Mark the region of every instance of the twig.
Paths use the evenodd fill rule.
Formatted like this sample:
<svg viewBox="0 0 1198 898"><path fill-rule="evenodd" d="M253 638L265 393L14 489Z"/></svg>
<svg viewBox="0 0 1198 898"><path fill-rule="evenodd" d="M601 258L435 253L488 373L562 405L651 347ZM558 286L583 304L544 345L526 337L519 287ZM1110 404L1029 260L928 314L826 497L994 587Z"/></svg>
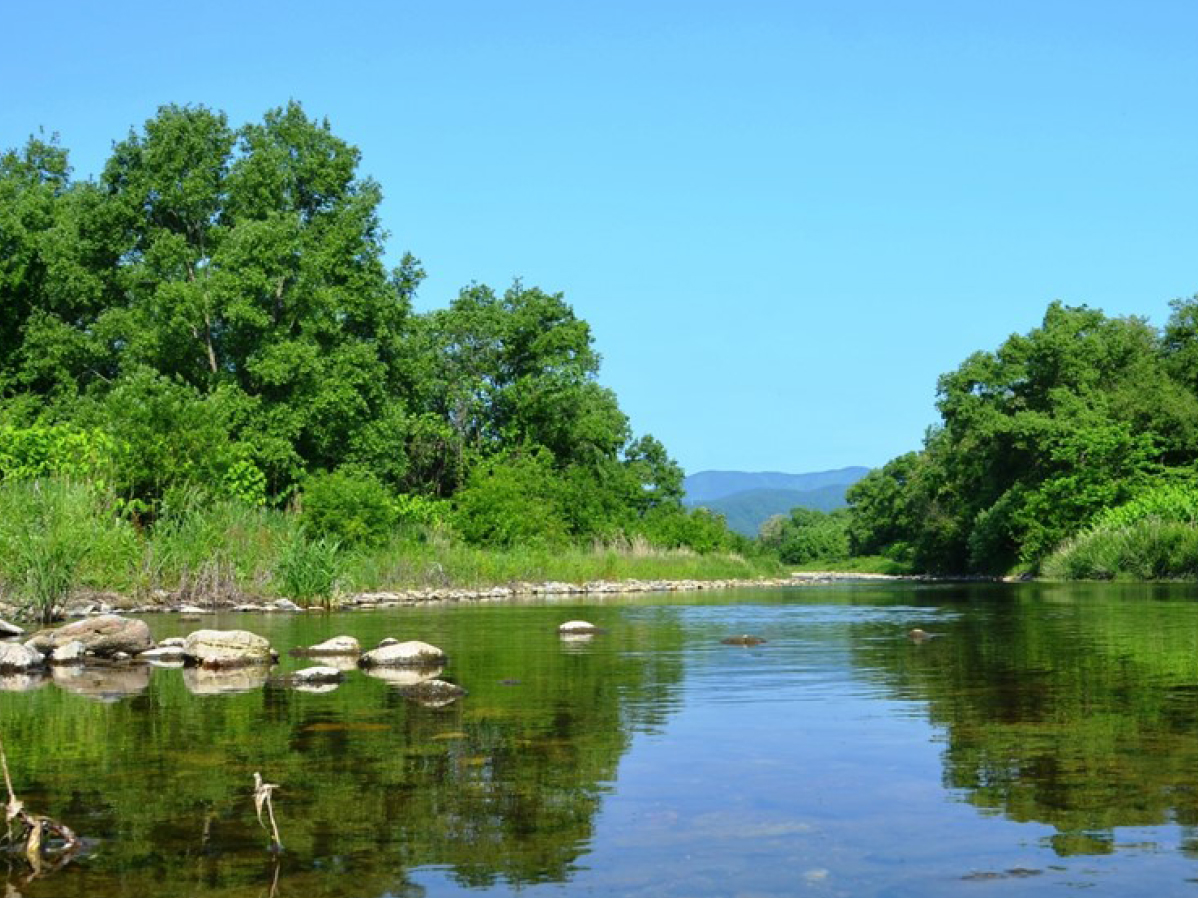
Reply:
<svg viewBox="0 0 1198 898"><path fill-rule="evenodd" d="M268 815L272 836L271 851L282 851L282 845L273 812L272 793L279 785L264 782L259 772L255 772L253 776L255 785L254 796L255 805L259 823L265 830L266 826L262 819L262 810L265 805Z"/></svg>

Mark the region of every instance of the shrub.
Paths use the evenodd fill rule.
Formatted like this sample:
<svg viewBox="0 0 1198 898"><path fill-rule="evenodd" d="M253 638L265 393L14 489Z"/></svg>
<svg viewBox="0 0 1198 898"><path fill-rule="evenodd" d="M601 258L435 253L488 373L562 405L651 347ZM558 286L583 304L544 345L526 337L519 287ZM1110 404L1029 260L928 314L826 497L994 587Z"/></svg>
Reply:
<svg viewBox="0 0 1198 898"><path fill-rule="evenodd" d="M381 544L391 536L398 522L400 509L388 490L371 473L353 469L341 468L330 473L320 473L309 477L302 492L302 519L305 532L313 539L327 539L346 546Z"/></svg>

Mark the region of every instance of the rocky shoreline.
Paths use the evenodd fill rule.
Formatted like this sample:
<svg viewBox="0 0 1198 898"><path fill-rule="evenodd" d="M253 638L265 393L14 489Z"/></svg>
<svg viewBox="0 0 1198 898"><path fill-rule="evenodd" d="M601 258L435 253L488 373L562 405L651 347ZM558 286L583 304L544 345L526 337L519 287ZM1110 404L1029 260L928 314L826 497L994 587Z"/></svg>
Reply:
<svg viewBox="0 0 1198 898"><path fill-rule="evenodd" d="M110 592L85 594L72 600L64 610L64 616L74 618L120 611L133 614L172 613L194 615L228 612L264 613L337 610L344 611L437 604L482 603L552 598L723 590L735 589L803 587L842 583L925 582L934 579L920 576L831 572L798 572L785 577L768 578L699 580L693 579L601 580L578 583L561 581L525 582L477 588L433 588L359 592L338 597L327 610L323 605L311 605L306 609L286 599L265 599L257 601L185 601L175 594L160 590L145 599ZM0 608L0 613L12 613L13 609Z"/></svg>

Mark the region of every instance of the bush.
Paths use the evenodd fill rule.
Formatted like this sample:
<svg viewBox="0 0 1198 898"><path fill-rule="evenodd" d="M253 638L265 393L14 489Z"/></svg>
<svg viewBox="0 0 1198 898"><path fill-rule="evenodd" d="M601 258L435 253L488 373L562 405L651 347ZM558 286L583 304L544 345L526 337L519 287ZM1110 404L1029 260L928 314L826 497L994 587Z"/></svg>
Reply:
<svg viewBox="0 0 1198 898"><path fill-rule="evenodd" d="M391 537L399 519L399 508L386 487L368 472L344 468L328 473L320 473L309 477L302 492L302 517L304 530L310 538L330 540L344 546L379 545Z"/></svg>
<svg viewBox="0 0 1198 898"><path fill-rule="evenodd" d="M515 546L536 547L563 545L568 542L569 527L562 506L564 490L560 477L552 468L552 459L546 451L516 454L480 465L472 473L466 485L455 497L455 524L462 537L471 544L505 548Z"/></svg>

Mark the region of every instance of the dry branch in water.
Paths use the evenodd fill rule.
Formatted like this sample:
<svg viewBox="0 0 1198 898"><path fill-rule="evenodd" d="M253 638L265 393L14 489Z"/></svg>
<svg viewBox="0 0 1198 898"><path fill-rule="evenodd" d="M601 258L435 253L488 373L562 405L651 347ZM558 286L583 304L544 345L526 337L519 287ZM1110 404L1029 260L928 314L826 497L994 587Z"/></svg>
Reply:
<svg viewBox="0 0 1198 898"><path fill-rule="evenodd" d="M267 811L272 835L271 851L282 851L282 845L273 812L272 793L279 785L264 782L259 772L255 772L253 776L255 785L254 792L254 801L259 823L266 829L266 825L262 819L262 812L264 805Z"/></svg>
<svg viewBox="0 0 1198 898"><path fill-rule="evenodd" d="M31 814L25 810L23 802L16 797L7 763L2 741L0 739L0 762L8 795L5 811L7 833L5 839L10 845L24 843L24 854L33 870L34 876L57 869L69 862L82 844L70 828L48 817ZM51 850L46 842L46 834L61 840L62 846ZM13 826L14 822L19 824L20 831L14 835ZM44 863L48 857L52 863L47 868Z"/></svg>

